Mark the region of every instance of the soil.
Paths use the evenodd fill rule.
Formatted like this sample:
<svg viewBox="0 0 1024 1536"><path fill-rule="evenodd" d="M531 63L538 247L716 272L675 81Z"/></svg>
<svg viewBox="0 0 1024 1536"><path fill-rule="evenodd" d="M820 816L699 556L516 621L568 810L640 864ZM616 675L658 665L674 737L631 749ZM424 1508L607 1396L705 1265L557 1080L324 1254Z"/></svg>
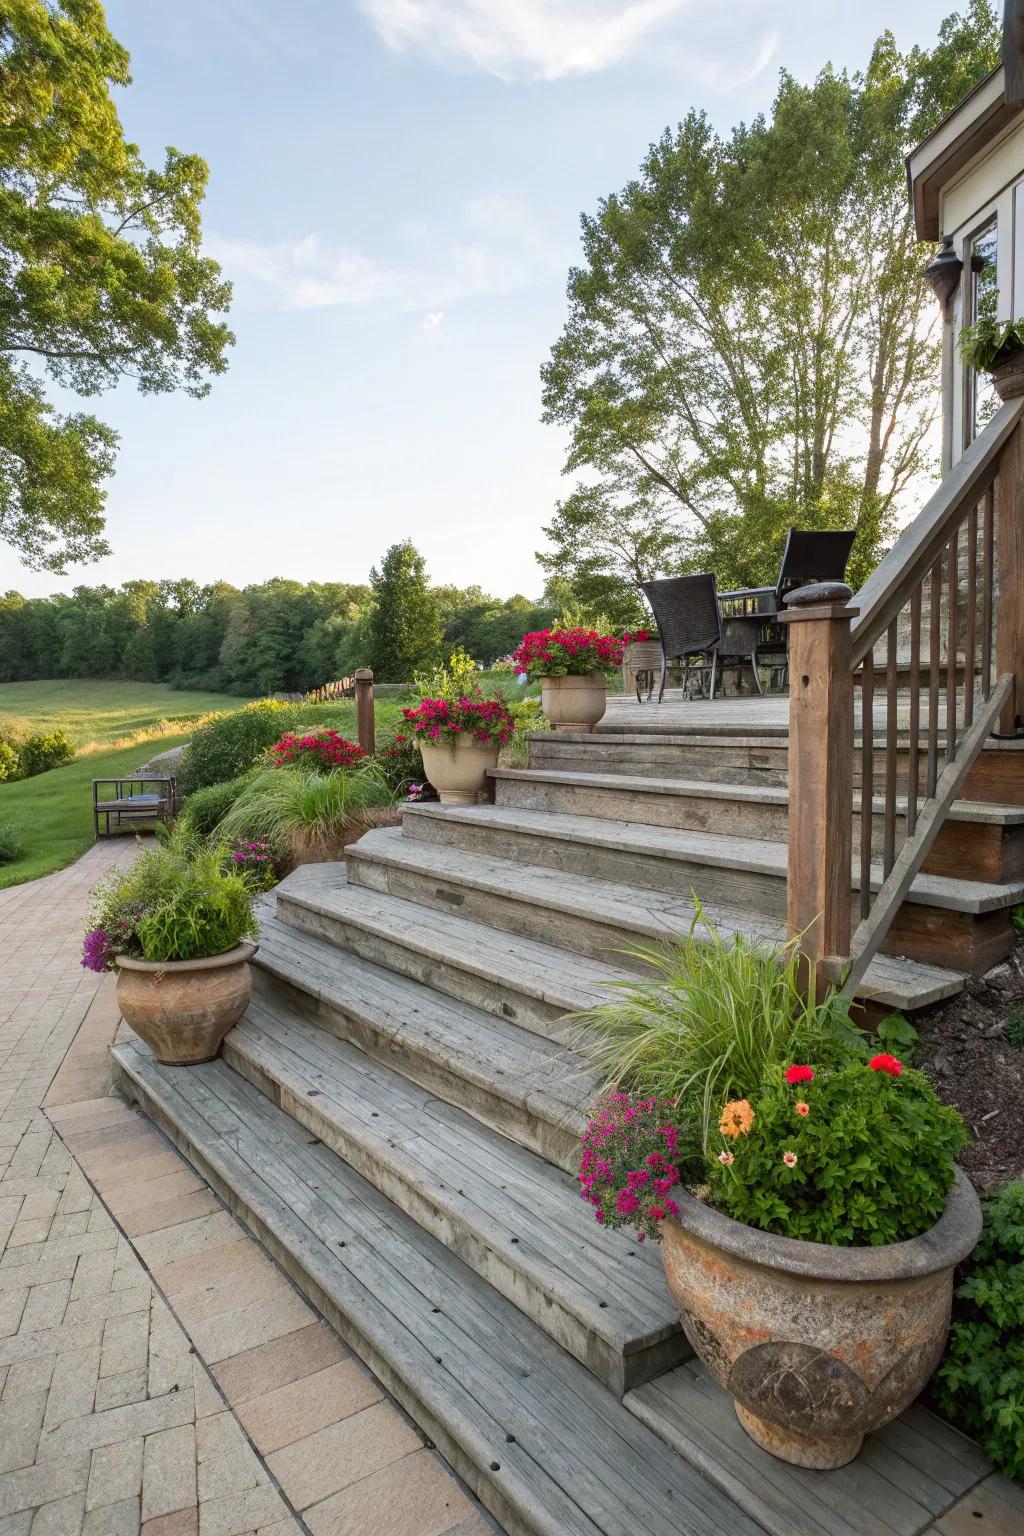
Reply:
<svg viewBox="0 0 1024 1536"><path fill-rule="evenodd" d="M942 1099L960 1109L973 1138L959 1159L981 1194L989 1192L1007 1180L1024 1176L1024 940L1020 941L1008 960L969 984L965 991L916 1021L921 1038L913 1059L932 1079Z"/></svg>

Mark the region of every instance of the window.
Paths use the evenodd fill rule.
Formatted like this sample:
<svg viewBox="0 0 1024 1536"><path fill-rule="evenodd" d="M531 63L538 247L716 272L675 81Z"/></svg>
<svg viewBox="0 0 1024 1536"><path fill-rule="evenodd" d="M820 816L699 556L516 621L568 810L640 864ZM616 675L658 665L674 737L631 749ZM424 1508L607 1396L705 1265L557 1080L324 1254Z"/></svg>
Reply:
<svg viewBox="0 0 1024 1536"><path fill-rule="evenodd" d="M967 323L973 325L979 320L996 316L998 302L997 221L995 215L965 244L965 265L967 269L969 314ZM965 445L975 438L995 412L999 403L989 376L970 369L965 382L966 422Z"/></svg>

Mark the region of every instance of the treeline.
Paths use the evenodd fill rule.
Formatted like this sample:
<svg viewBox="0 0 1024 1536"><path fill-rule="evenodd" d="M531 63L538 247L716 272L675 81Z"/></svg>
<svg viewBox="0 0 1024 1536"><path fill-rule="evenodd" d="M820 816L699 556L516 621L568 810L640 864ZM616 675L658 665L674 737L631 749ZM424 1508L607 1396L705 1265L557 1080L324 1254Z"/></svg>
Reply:
<svg viewBox="0 0 1024 1536"><path fill-rule="evenodd" d="M554 611L520 596L500 601L479 588L431 587L422 582L418 591L375 591L373 585L340 582L308 583L277 579L239 589L222 581L205 586L185 580L128 581L119 586L78 586L72 594L28 599L13 590L0 599L0 683L56 677L129 678L252 696L307 691L370 664L381 681L407 681L411 669L459 645L485 666L511 651L525 630L549 623ZM386 608L401 614L417 604L430 620L408 655L384 621Z"/></svg>

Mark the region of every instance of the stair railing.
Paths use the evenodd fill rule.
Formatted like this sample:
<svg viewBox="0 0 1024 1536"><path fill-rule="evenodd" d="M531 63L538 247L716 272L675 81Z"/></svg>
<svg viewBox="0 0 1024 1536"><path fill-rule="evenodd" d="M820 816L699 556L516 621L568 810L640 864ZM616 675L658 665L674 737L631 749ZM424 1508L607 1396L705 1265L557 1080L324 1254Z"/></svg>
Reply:
<svg viewBox="0 0 1024 1536"><path fill-rule="evenodd" d="M843 584L824 584L791 593L783 621L790 625L790 825L787 906L788 931L819 976L853 997L990 733L1016 735L1024 707L1024 399L1003 405L855 596ZM860 746L855 757L855 691L860 682ZM859 919L852 930L854 886Z"/></svg>

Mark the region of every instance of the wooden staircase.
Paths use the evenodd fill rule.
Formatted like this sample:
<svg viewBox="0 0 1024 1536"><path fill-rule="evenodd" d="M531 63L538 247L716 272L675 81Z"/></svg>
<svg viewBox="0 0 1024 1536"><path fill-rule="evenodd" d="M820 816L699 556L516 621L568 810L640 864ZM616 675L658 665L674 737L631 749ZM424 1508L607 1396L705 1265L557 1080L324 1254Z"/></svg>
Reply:
<svg viewBox="0 0 1024 1536"><path fill-rule="evenodd" d="M828 1475L788 1467L757 1448L739 1427L728 1400L692 1358L667 1295L657 1252L595 1225L572 1177L576 1143L597 1083L573 1047L570 1014L605 996L608 984L637 973L621 946L685 931L693 914L692 889L724 928L775 939L785 931L786 736L689 735L605 730L588 737L535 736L529 769L494 774L494 803L467 808L409 806L401 828L367 833L341 865L303 866L265 900L254 1002L216 1062L191 1069L160 1067L139 1043L115 1047L122 1089L162 1126L384 1382L512 1536L917 1536L989 1470L973 1445L917 1407L870 1439L855 1464ZM961 800L953 817L967 860L960 873L921 873L912 885L896 953L874 958L861 990L874 1006L912 1011L952 995L1009 944L1011 906L1023 899L1024 805Z"/></svg>

